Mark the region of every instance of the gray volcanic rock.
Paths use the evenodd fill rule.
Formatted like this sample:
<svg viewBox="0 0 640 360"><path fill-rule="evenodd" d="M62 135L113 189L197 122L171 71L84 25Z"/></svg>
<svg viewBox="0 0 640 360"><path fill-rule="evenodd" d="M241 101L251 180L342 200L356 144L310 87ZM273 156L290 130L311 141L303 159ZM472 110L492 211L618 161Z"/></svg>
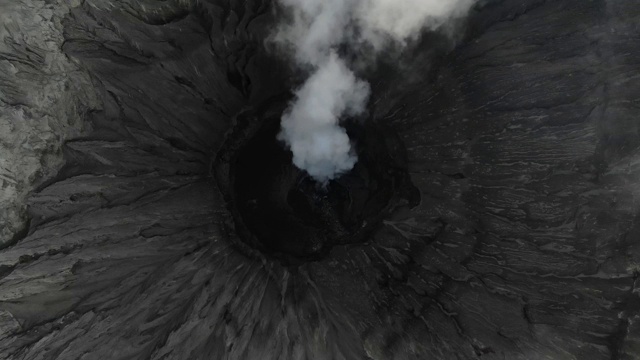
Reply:
<svg viewBox="0 0 640 360"><path fill-rule="evenodd" d="M2 174L3 230L5 239L16 234L26 193L30 221L28 232L0 252L0 359L634 359L640 357L640 302L638 298L640 137L637 113L640 3L605 1L483 1L470 15L467 34L452 50L437 36L425 36L399 67L384 61L369 75L373 91L368 122L383 125L404 144L404 149L387 146L401 162L416 192L390 198L381 218L361 242L334 246L321 257L290 264L244 238L245 227L234 210L234 189L219 179L233 181L236 147L252 136L263 115L291 89L296 80L286 64L269 55L262 45L273 20L269 1L180 1L86 0L74 7L28 0L8 6L27 20L56 9L48 19L14 28L11 39L43 26L42 51L32 50L29 41L0 52L2 67L21 66L21 76L2 71L0 104L14 114L3 118L1 138L3 167L22 172L19 187ZM62 169L54 152L65 140Z"/></svg>
<svg viewBox="0 0 640 360"><path fill-rule="evenodd" d="M7 1L0 3L0 90L0 171L0 247L4 247L21 236L27 218L25 198L31 190L53 175L62 164L61 147L66 138L77 136L88 124L83 121L87 113L101 108L88 75L62 53L61 45L63 41L61 21L70 8L79 5L79 1L27 1Z"/></svg>

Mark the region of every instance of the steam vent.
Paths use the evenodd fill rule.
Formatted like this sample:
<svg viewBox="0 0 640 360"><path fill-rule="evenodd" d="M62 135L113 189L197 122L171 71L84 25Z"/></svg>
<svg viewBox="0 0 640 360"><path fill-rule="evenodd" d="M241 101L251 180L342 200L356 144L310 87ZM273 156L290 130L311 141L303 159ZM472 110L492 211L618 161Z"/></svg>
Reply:
<svg viewBox="0 0 640 360"><path fill-rule="evenodd" d="M336 108L336 132L348 136L347 167L338 167L324 184L296 163L295 143L282 132L282 120L305 105L303 83L312 83L314 62L305 63L272 40L285 16L282 4L302 4L303 0L25 0L0 2L0 360L146 359L373 360L566 360L640 360L640 178L640 2L605 0L450 0L468 7L447 14L447 21L419 28L420 32L379 50L374 39L358 50L347 41L332 49L337 70L351 72L361 94L345 93L364 105L314 109L310 116ZM393 4L427 4L435 1L399 1Z"/></svg>

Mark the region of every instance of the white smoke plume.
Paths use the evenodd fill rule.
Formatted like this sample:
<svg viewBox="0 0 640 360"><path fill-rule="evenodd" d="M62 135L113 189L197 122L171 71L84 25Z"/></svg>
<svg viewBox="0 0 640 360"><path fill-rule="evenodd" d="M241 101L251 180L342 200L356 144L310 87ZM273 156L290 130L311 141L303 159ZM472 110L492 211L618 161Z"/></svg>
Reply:
<svg viewBox="0 0 640 360"><path fill-rule="evenodd" d="M337 174L350 170L354 165L357 159L351 150L350 142L345 130L338 125L339 118L344 115L351 116L359 114L363 111L369 92L368 84L355 78L355 76L335 53L331 52L321 65L296 93L296 99L287 112L283 115L281 125L282 129L279 138L288 144L293 153L293 161L296 166L307 171L313 177L322 183L333 178Z"/></svg>
<svg viewBox="0 0 640 360"><path fill-rule="evenodd" d="M365 45L379 51L391 44L403 46L420 35L423 30L435 30L447 24L451 19L464 16L477 0L277 0L290 13L290 21L281 25L273 36L273 40L292 52L297 65L304 69L311 69L311 75L296 92L295 99L283 116L279 138L287 144L293 153L293 161L296 166L306 171L319 182L324 183L352 169L357 159L345 130L339 125L344 116L357 116L364 112L369 95L368 83L357 79L344 60L337 55L337 46L348 46L356 48Z"/></svg>

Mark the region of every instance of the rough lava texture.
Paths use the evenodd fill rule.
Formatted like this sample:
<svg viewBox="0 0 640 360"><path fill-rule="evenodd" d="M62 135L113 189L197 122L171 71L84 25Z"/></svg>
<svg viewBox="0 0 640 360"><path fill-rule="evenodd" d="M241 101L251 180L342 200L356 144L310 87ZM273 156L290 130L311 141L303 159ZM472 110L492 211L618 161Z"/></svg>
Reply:
<svg viewBox="0 0 640 360"><path fill-rule="evenodd" d="M637 288L640 254L640 124L636 118L640 88L640 5L633 1L579 0L484 1L470 16L467 37L447 54L433 54L427 40L398 70L372 73L371 117L396 131L405 144L409 174L422 199L416 207L399 202L364 243L334 247L326 257L293 267L239 246L233 219L211 173L211 163L237 122L236 115L290 90L286 67L266 54L261 45L272 21L269 1L218 1L86 0L70 9L52 1L0 2L3 25L45 15L42 21L11 25L0 48L2 118L2 171L3 236L13 236L19 227L20 207L28 191L29 230L0 252L0 359L637 359L640 355L640 300ZM55 151L65 139L62 169ZM23 172L13 183L5 168ZM15 12L10 23L5 8ZM44 181L28 175L39 171ZM21 69L14 76L7 68Z"/></svg>
<svg viewBox="0 0 640 360"><path fill-rule="evenodd" d="M85 114L101 108L88 75L63 54L61 47L63 41L61 20L68 12L70 7L78 6L79 1L43 1L23 0L19 1L0 1L0 205L0 248L5 247L21 237L26 229L27 216L25 199L30 191L52 176L62 164L61 147L66 138L79 135L88 124L84 122Z"/></svg>

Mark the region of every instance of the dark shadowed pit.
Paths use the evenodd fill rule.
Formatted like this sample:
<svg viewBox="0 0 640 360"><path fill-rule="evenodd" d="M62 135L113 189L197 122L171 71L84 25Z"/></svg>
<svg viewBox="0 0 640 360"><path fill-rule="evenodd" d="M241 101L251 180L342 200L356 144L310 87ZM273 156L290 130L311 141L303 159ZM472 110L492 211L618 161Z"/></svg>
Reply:
<svg viewBox="0 0 640 360"><path fill-rule="evenodd" d="M292 154L277 137L280 130L280 117L287 102L280 96L239 115L235 128L219 154L214 165L219 185L226 197L235 221L235 229L246 243L264 253L278 258L288 265L296 265L309 260L318 260L327 255L334 245L345 245L366 242L372 232L398 204L416 206L419 202L420 194L411 183L407 170L406 152L398 135L389 127L369 119L348 119L342 122L355 146L359 160L354 168L325 184L317 182L292 163Z"/></svg>

